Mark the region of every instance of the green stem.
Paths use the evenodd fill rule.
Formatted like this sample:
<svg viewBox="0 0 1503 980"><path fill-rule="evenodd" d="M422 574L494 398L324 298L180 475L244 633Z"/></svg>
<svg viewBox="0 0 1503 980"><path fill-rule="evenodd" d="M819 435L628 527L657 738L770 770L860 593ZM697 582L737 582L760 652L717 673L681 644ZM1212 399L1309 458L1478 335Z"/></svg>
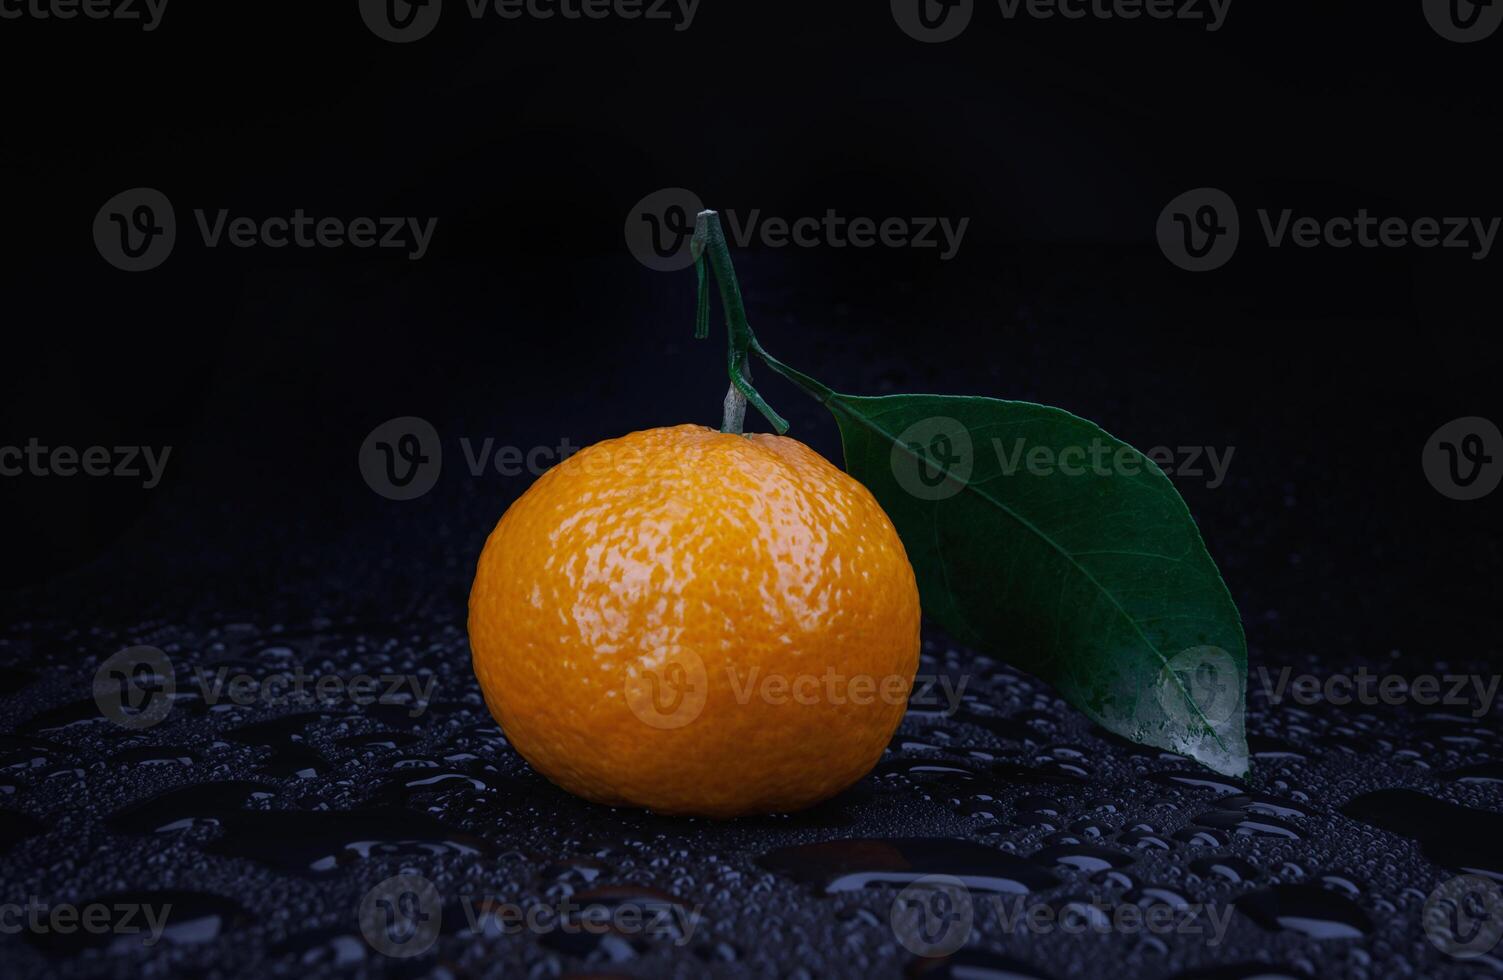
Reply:
<svg viewBox="0 0 1503 980"><path fill-rule="evenodd" d="M830 406L835 396L836 392L815 379L781 362L767 352L753 336L750 349L778 374L793 383L807 394L826 406Z"/></svg>
<svg viewBox="0 0 1503 980"><path fill-rule="evenodd" d="M706 259L718 284L729 337L727 367L732 390L727 396L722 431L740 434L744 413L743 399L757 409L780 435L788 430L788 423L770 407L750 383L749 352L756 344L745 310L744 302L730 255L729 246L717 213L708 209L698 214L691 248L699 277L700 289L696 312L696 337L707 335L708 315L708 297L704 288Z"/></svg>

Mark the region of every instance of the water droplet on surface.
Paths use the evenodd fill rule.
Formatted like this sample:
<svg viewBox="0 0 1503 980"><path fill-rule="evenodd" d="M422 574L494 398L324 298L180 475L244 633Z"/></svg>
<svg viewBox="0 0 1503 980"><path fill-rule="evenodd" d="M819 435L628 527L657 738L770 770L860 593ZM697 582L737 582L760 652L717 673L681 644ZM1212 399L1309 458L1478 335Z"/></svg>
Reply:
<svg viewBox="0 0 1503 980"><path fill-rule="evenodd" d="M1140 850L1171 850L1170 844L1159 835L1147 831L1135 830L1128 830L1118 835L1116 841L1123 846Z"/></svg>
<svg viewBox="0 0 1503 980"><path fill-rule="evenodd" d="M1218 879L1235 884L1253 880L1259 874L1258 869L1246 861L1236 856L1219 856L1197 859L1191 862L1190 868L1193 873L1208 879Z"/></svg>
<svg viewBox="0 0 1503 980"><path fill-rule="evenodd" d="M1112 869L1099 872L1091 876L1090 881L1129 891L1138 887L1138 881L1127 873L1116 869Z"/></svg>
<svg viewBox="0 0 1503 980"><path fill-rule="evenodd" d="M1260 794L1241 794L1223 798L1217 801L1217 806L1224 809L1240 810L1251 813L1290 818L1295 818L1311 815L1312 811L1294 802Z"/></svg>
<svg viewBox="0 0 1503 980"><path fill-rule="evenodd" d="M734 963L739 961L740 953L737 947L730 943L723 941L695 946L695 954L702 960L712 963Z"/></svg>
<svg viewBox="0 0 1503 980"><path fill-rule="evenodd" d="M579 958L600 955L611 962L624 962L648 951L651 945L643 936L669 943L679 943L699 929L702 923L686 902L667 892L647 887L628 885L614 885L577 892L571 902L580 908L569 916L560 918L559 927L547 931L539 941L541 945L566 955ZM623 909L630 909L630 917L642 928L627 936L614 927L613 920ZM599 915L599 910L606 910L606 931L585 930L586 915Z"/></svg>
<svg viewBox="0 0 1503 980"><path fill-rule="evenodd" d="M1319 877L1320 886L1342 893L1352 898L1360 897L1361 888L1355 881L1345 876L1333 874L1324 874Z"/></svg>
<svg viewBox="0 0 1503 980"><path fill-rule="evenodd" d="M1062 805L1057 801L1048 797L1038 796L1026 796L1017 801L1018 810L1044 814L1057 817L1062 813Z"/></svg>
<svg viewBox="0 0 1503 980"><path fill-rule="evenodd" d="M1445 775L1460 783L1493 784L1503 784L1503 762L1488 762L1449 771Z"/></svg>
<svg viewBox="0 0 1503 980"><path fill-rule="evenodd" d="M1252 756L1261 761L1303 761L1307 756L1294 745L1272 737L1261 735L1249 735L1247 739Z"/></svg>
<svg viewBox="0 0 1503 980"><path fill-rule="evenodd" d="M1228 777L1223 777L1204 771L1165 771L1147 774L1149 779L1161 785L1209 789L1219 794L1231 794L1244 793L1248 790L1243 784Z"/></svg>
<svg viewBox="0 0 1503 980"><path fill-rule="evenodd" d="M1366 913L1353 902L1331 891L1312 885L1279 884L1241 897L1236 901L1236 908L1266 930L1273 932L1284 930L1297 932L1318 940L1359 939L1372 932L1372 924Z"/></svg>
<svg viewBox="0 0 1503 980"><path fill-rule="evenodd" d="M1219 832L1202 828L1187 827L1175 832L1172 836L1174 840L1194 846L1209 847L1224 847L1228 842L1227 836Z"/></svg>
<svg viewBox="0 0 1503 980"><path fill-rule="evenodd" d="M376 794L383 800L396 800L405 801L420 793L462 789L477 793L485 793L494 789L483 776L464 771L448 770L435 772L427 769L400 773L384 785Z"/></svg>
<svg viewBox="0 0 1503 980"><path fill-rule="evenodd" d="M1101 825L1092 820L1082 820L1070 825L1069 830L1073 833L1079 835L1083 838L1098 839L1103 836L1104 831Z"/></svg>
<svg viewBox="0 0 1503 980"><path fill-rule="evenodd" d="M1081 767L1055 763L1032 767L1006 762L998 762L991 766L990 771L993 775L1012 784L1025 785L1047 785L1064 786L1083 785L1087 782L1085 770Z"/></svg>
<svg viewBox="0 0 1503 980"><path fill-rule="evenodd" d="M238 810L255 799L270 797L274 789L269 785L245 781L227 781L196 784L173 790L117 811L105 821L111 828L125 833L150 834L179 830L202 823L217 823L221 814Z"/></svg>
<svg viewBox="0 0 1503 980"><path fill-rule="evenodd" d="M1180 973L1175 975L1173 980L1311 980L1310 973L1287 967L1263 963L1240 963L1236 964L1208 967Z"/></svg>
<svg viewBox="0 0 1503 980"><path fill-rule="evenodd" d="M920 760L897 758L882 762L875 769L873 775L878 778L897 776L907 777L913 779L934 779L938 778L969 779L975 778L975 772L961 765L940 760Z"/></svg>
<svg viewBox="0 0 1503 980"><path fill-rule="evenodd" d="M1054 980L1052 975L1024 962L981 949L964 948L943 959L925 959L912 961L907 972L909 976L923 980Z"/></svg>
<svg viewBox="0 0 1503 980"><path fill-rule="evenodd" d="M1239 836L1264 837L1277 837L1293 840L1303 839L1299 829L1277 817L1248 814L1237 810L1219 810L1202 814L1194 818L1198 825L1230 831Z"/></svg>
<svg viewBox="0 0 1503 980"><path fill-rule="evenodd" d="M1134 857L1129 854L1101 847L1086 845L1062 844L1045 848L1034 854L1032 859L1045 866L1066 867L1089 872L1095 872L1128 866L1133 863Z"/></svg>
<svg viewBox="0 0 1503 980"><path fill-rule="evenodd" d="M252 860L270 867L303 874L326 874L369 855L476 854L489 853L490 847L478 838L454 831L427 814L394 807L373 807L355 810L249 810L240 807L267 794L265 785L245 782L226 782L195 785L171 792L117 812L108 821L113 828L127 832L152 833L183 829L203 823L219 825L223 834L202 845L209 853Z"/></svg>
<svg viewBox="0 0 1503 980"><path fill-rule="evenodd" d="M542 872L544 877L571 884L591 884L610 869L602 862L589 858L574 858L548 865Z"/></svg>
<svg viewBox="0 0 1503 980"><path fill-rule="evenodd" d="M325 720L328 716L315 712L306 712L241 726L225 732L224 737L246 745L272 748L273 754L258 767L261 774L276 777L311 778L324 770L327 764L323 757L305 743L305 730L310 723Z"/></svg>
<svg viewBox="0 0 1503 980"><path fill-rule="evenodd" d="M1143 907L1156 906L1167 906L1178 911L1188 910L1192 904L1190 899L1174 889L1164 886L1145 886L1126 896L1128 901Z"/></svg>
<svg viewBox="0 0 1503 980"><path fill-rule="evenodd" d="M1058 878L1027 860L971 841L934 838L894 838L831 841L776 849L757 860L760 866L823 889L826 894L853 891L876 885L904 886L928 875L947 875L960 879L968 889L986 892L1023 893L1045 889L1058 884Z"/></svg>
<svg viewBox="0 0 1503 980"><path fill-rule="evenodd" d="M376 732L349 736L338 740L336 744L343 748L358 749L376 748L395 749L406 746L418 741L417 736L411 734L399 732Z"/></svg>
<svg viewBox="0 0 1503 980"><path fill-rule="evenodd" d="M154 746L137 746L121 751L111 758L111 763L127 766L183 765L191 765L197 761L197 757L187 750Z"/></svg>
<svg viewBox="0 0 1503 980"><path fill-rule="evenodd" d="M300 933L273 947L271 951L274 956L293 956L301 966L343 968L364 962L371 945L357 932L336 926Z"/></svg>

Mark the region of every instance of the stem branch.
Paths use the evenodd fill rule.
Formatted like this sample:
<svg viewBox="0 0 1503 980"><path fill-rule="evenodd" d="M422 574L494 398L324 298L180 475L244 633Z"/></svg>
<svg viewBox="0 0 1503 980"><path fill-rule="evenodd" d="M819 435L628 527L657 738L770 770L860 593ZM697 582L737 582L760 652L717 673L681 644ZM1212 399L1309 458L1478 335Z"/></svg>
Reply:
<svg viewBox="0 0 1503 980"><path fill-rule="evenodd" d="M741 434L746 407L748 402L761 413L780 435L788 430L788 423L769 406L750 383L749 350L755 346L755 339L747 318L743 299L730 255L729 246L717 213L708 209L698 215L690 250L699 273L700 295L696 312L696 336L703 337L707 328L708 302L704 287L706 259L718 285L729 336L727 366L731 384L725 403L722 431Z"/></svg>

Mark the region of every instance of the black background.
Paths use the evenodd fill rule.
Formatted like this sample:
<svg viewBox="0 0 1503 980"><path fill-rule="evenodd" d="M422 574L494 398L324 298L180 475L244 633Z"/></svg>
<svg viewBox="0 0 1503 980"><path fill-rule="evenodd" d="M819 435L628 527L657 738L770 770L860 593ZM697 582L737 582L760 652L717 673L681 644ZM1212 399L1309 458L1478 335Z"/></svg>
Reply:
<svg viewBox="0 0 1503 980"><path fill-rule="evenodd" d="M693 341L694 273L649 271L627 249L622 227L638 200L663 187L691 187L708 206L745 215L969 218L954 261L926 249L745 248L734 253L759 339L782 359L852 394L933 391L1036 400L1077 412L1139 447L1211 446L1234 452L1226 484L1177 478L1245 618L1253 664L1406 660L1426 666L1496 659L1500 495L1463 503L1437 493L1420 468L1425 438L1454 417L1498 417L1498 252L1479 263L1460 250L1267 248L1255 209L1324 216L1503 216L1495 151L1501 35L1471 46L1446 42L1428 27L1418 4L1234 2L1219 32L1192 21L1006 20L987 2L957 41L924 46L898 31L885 4L703 2L689 31L661 22L473 21L454 3L430 38L400 46L375 38L345 0L328 5L172 4L156 32L114 22L0 20L3 337L0 444L172 446L164 483L149 491L126 479L0 478L4 609L16 650L41 649L28 623L102 635L127 637L134 623L299 622L328 609L389 617L421 601L451 607L457 625L483 536L531 478L468 473L459 438L522 447L587 444L639 428L718 419L725 386L723 330ZM194 227L193 208L250 216L436 216L434 246L422 261L348 249L204 249ZM1242 209L1242 246L1225 268L1197 275L1172 266L1153 238L1158 214L1175 195L1205 185L1226 190ZM102 260L89 229L106 199L142 185L162 190L177 207L179 246L159 270L124 274ZM388 501L365 485L356 454L371 429L396 416L422 416L441 433L446 461L437 488L415 502ZM804 440L838 459L838 436L825 410L765 375L758 385Z"/></svg>
<svg viewBox="0 0 1503 980"><path fill-rule="evenodd" d="M1418 457L1427 434L1458 415L1487 415L1497 376L1496 265L1452 250L1266 248L1254 209L1317 215L1499 215L1495 157L1497 57L1492 44L1450 44L1428 28L1418 6L1235 4L1217 33L1194 21L1007 20L985 3L957 41L920 45L898 30L884 6L704 4L686 32L661 22L472 19L458 6L420 43L391 45L366 30L353 7L277 13L234 6L170 6L158 30L94 21L5 21L6 359L3 443L172 445L165 485L143 492L132 481L19 477L5 480L6 580L28 602L98 603L86 615L128 620L142 597L271 565L282 583L400 525L405 564L423 566L425 525L467 535L472 547L527 480L469 476L455 440L582 445L635 428L718 418L723 338L691 342L692 273L652 273L631 258L621 229L636 201L660 187L691 187L710 206L745 214L970 218L959 256L942 263L934 250L755 248L737 254L755 322L767 347L843 391L960 391L1042 401L1083 414L1136 445L1236 447L1227 485L1180 480L1250 624L1276 606L1331 643L1342 633L1369 650L1413 644L1491 646L1468 628L1495 582L1497 501L1448 501L1425 483ZM421 262L355 250L203 248L192 209L261 217L311 214L437 217L434 247ZM432 420L451 454L436 494L404 506L369 492L353 460L374 425L401 414ZM1231 264L1205 275L1179 271L1154 246L1154 221L1171 197L1199 185L1223 188L1242 206L1243 242ZM135 186L157 187L176 203L181 242L165 266L145 274L119 273L96 252L89 226L107 198ZM795 392L764 384L802 439L835 454L833 425ZM443 499L484 496L468 524ZM254 609L258 583L224 591Z"/></svg>

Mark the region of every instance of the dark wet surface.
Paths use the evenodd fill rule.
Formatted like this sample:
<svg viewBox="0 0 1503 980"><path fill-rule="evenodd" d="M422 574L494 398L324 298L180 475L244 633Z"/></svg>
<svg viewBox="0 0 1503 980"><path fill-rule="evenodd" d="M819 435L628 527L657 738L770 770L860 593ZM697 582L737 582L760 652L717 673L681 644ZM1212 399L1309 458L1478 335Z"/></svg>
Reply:
<svg viewBox="0 0 1503 980"><path fill-rule="evenodd" d="M172 906L154 946L136 932L27 930L0 938L8 976L258 975L553 976L561 974L998 977L1475 976L1503 967L1498 959L1451 960L1428 942L1419 913L1431 890L1460 870L1503 878L1498 739L1491 718L1388 707L1340 712L1272 705L1254 682L1249 723L1257 764L1246 779L1223 778L1164 752L1132 746L1095 728L1036 681L930 636L921 670L967 678L960 712L912 711L877 770L853 790L805 814L714 823L596 807L563 794L526 768L487 715L469 671L464 634L449 610L434 608L391 622L223 623L196 629L147 623L117 634L62 632L51 645L35 642L57 627L34 621L5 631L0 654L33 674L4 700L0 865L10 900L102 907L98 922L114 926L127 906ZM238 671L265 676L299 663L310 673L416 674L434 679L432 703L328 701L237 705L196 687L194 665L233 660ZM131 732L79 706L101 654L135 643L155 644L172 658L179 687L172 711L159 725ZM890 922L899 891L931 874L958 878L975 904L970 943L947 958L921 959L898 942ZM362 929L361 904L375 886L396 875L419 875L435 889L435 933L420 956L396 958L377 950ZM576 905L543 929L510 927L506 912L566 902ZM1101 925L1083 935L1029 928L1025 914L1035 906L1063 921ZM660 928L583 928L583 916L625 910ZM1128 905L1165 916L1157 930L1113 927Z"/></svg>

